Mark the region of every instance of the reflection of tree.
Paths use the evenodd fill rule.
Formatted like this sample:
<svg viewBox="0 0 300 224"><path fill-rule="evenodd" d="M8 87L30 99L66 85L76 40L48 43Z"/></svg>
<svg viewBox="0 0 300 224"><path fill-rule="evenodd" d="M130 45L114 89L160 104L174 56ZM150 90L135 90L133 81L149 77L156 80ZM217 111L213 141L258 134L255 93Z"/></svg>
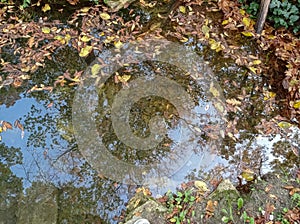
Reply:
<svg viewBox="0 0 300 224"><path fill-rule="evenodd" d="M22 160L22 156L20 150L16 148L11 147L11 148L6 147L4 144L0 144L0 217L1 223L9 224L10 223L16 223L16 215L18 207L18 200L22 194L22 180L15 175L10 169L13 165L21 164Z"/></svg>

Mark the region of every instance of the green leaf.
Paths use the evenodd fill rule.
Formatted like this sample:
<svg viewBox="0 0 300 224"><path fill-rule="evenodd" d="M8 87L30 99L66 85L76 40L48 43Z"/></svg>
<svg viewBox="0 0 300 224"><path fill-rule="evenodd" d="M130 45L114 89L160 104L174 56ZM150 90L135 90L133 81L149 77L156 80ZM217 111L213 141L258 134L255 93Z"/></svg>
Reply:
<svg viewBox="0 0 300 224"><path fill-rule="evenodd" d="M228 218L230 217L224 216L223 216L221 220L223 221L221 222L228 223L230 219Z"/></svg>
<svg viewBox="0 0 300 224"><path fill-rule="evenodd" d="M239 210L243 207L244 203L243 198L238 198L237 204L238 206L238 210Z"/></svg>

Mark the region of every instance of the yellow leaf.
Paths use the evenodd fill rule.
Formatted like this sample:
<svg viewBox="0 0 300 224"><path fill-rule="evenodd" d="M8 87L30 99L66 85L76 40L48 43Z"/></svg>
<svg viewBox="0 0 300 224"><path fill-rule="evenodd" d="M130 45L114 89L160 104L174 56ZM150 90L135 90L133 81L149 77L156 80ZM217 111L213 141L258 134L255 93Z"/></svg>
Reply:
<svg viewBox="0 0 300 224"><path fill-rule="evenodd" d="M229 22L229 20L224 20L222 23L222 25L227 25Z"/></svg>
<svg viewBox="0 0 300 224"><path fill-rule="evenodd" d="M221 113L225 112L224 111L224 108L222 104L219 102L215 102L217 103L214 103L215 108Z"/></svg>
<svg viewBox="0 0 300 224"><path fill-rule="evenodd" d="M59 40L62 44L65 44L65 40L62 36L58 35L54 37L55 40Z"/></svg>
<svg viewBox="0 0 300 224"><path fill-rule="evenodd" d="M194 184L196 188L200 191L204 192L209 191L209 190L206 183L202 181L195 181Z"/></svg>
<svg viewBox="0 0 300 224"><path fill-rule="evenodd" d="M180 12L185 14L186 12L186 8L183 6L179 6L179 10Z"/></svg>
<svg viewBox="0 0 300 224"><path fill-rule="evenodd" d="M210 91L212 93L214 97L219 97L220 95L219 91L213 86L213 81L210 85L209 93Z"/></svg>
<svg viewBox="0 0 300 224"><path fill-rule="evenodd" d="M121 76L118 76L118 80L123 83L126 83L128 80L129 82L129 80L131 77L131 75L125 75Z"/></svg>
<svg viewBox="0 0 300 224"><path fill-rule="evenodd" d="M92 39L86 36L82 36L80 40L83 42L87 42L91 40Z"/></svg>
<svg viewBox="0 0 300 224"><path fill-rule="evenodd" d="M255 74L256 74L256 68L252 67L248 67L249 70Z"/></svg>
<svg viewBox="0 0 300 224"><path fill-rule="evenodd" d="M65 38L64 38L66 43L68 43L70 41L71 37L69 34L66 34Z"/></svg>
<svg viewBox="0 0 300 224"><path fill-rule="evenodd" d="M92 51L93 47L91 46L87 46L83 48L82 48L79 54L80 57L85 57Z"/></svg>
<svg viewBox="0 0 300 224"><path fill-rule="evenodd" d="M203 34L207 35L209 33L210 29L207 25L203 25L202 28L202 30Z"/></svg>
<svg viewBox="0 0 300 224"><path fill-rule="evenodd" d="M247 27L249 27L251 23L251 20L249 18L245 17L242 19L243 24Z"/></svg>
<svg viewBox="0 0 300 224"><path fill-rule="evenodd" d="M102 67L98 64L94 64L91 69L92 77L97 77L97 75L99 72L101 68Z"/></svg>
<svg viewBox="0 0 300 224"><path fill-rule="evenodd" d="M101 13L100 16L103 20L106 20L110 19L110 15L104 12L105 13Z"/></svg>
<svg viewBox="0 0 300 224"><path fill-rule="evenodd" d="M114 42L115 47L118 49L120 49L122 47L123 43L119 40L120 41Z"/></svg>
<svg viewBox="0 0 300 224"><path fill-rule="evenodd" d="M168 220L172 223L178 222L177 221L177 219L176 218L172 218Z"/></svg>
<svg viewBox="0 0 300 224"><path fill-rule="evenodd" d="M300 101L299 100L297 101L293 104L293 106L295 109L299 109L300 107Z"/></svg>
<svg viewBox="0 0 300 224"><path fill-rule="evenodd" d="M278 123L278 125L279 127L284 129L289 128L293 125L289 123L284 121L282 121Z"/></svg>
<svg viewBox="0 0 300 224"><path fill-rule="evenodd" d="M241 102L240 101L233 98L231 99L227 99L226 102L227 103L234 106L239 105L241 105Z"/></svg>
<svg viewBox="0 0 300 224"><path fill-rule="evenodd" d="M261 64L261 60L254 60L252 63L253 65L257 65Z"/></svg>
<svg viewBox="0 0 300 224"><path fill-rule="evenodd" d="M253 181L255 178L255 173L251 170L249 169L245 169L245 171L244 169L241 175L246 181Z"/></svg>
<svg viewBox="0 0 300 224"><path fill-rule="evenodd" d="M80 11L84 13L88 12L90 8L89 7L85 7L80 10Z"/></svg>
<svg viewBox="0 0 300 224"><path fill-rule="evenodd" d="M3 129L0 125L0 134L3 130Z"/></svg>
<svg viewBox="0 0 300 224"><path fill-rule="evenodd" d="M244 11L246 10L240 9L240 13L243 15L245 15L246 12Z"/></svg>
<svg viewBox="0 0 300 224"><path fill-rule="evenodd" d="M48 34L51 32L50 28L48 27L43 27L42 30L43 33Z"/></svg>
<svg viewBox="0 0 300 224"><path fill-rule="evenodd" d="M277 93L271 92L269 92L269 97L271 98L275 98L276 94Z"/></svg>
<svg viewBox="0 0 300 224"><path fill-rule="evenodd" d="M188 41L188 38L184 37L180 40L180 41L184 43Z"/></svg>
<svg viewBox="0 0 300 224"><path fill-rule="evenodd" d="M44 4L46 5L42 7L42 11L45 12L51 10L51 6L50 8L49 4Z"/></svg>
<svg viewBox="0 0 300 224"><path fill-rule="evenodd" d="M243 35L249 37L253 36L253 33L251 32L242 32Z"/></svg>

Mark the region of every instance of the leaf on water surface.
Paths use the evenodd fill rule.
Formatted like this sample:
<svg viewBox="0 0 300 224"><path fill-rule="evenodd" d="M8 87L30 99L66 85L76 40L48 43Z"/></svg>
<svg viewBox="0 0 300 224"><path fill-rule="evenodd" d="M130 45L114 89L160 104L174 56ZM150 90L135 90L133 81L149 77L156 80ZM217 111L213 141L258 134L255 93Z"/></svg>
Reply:
<svg viewBox="0 0 300 224"><path fill-rule="evenodd" d="M244 171L243 169L241 176L247 181L253 181L255 179L255 175L254 171L253 171L249 169L245 169Z"/></svg>
<svg viewBox="0 0 300 224"><path fill-rule="evenodd" d="M3 130L2 126L1 125L0 128L0 134Z"/></svg>
<svg viewBox="0 0 300 224"><path fill-rule="evenodd" d="M251 24L251 19L246 17L245 16L242 20L243 24L247 27L249 27Z"/></svg>
<svg viewBox="0 0 300 224"><path fill-rule="evenodd" d="M281 128L286 129L291 127L293 125L285 121L282 121L278 123L278 126Z"/></svg>
<svg viewBox="0 0 300 224"><path fill-rule="evenodd" d="M91 51L92 51L93 47L88 45L88 46L85 47L81 49L80 53L79 54L80 57L84 57L88 56Z"/></svg>
<svg viewBox="0 0 300 224"><path fill-rule="evenodd" d="M257 60L259 59L255 60L252 62L253 65L257 65L261 64L261 60Z"/></svg>
<svg viewBox="0 0 300 224"><path fill-rule="evenodd" d="M184 14L186 13L186 8L183 6L179 6L179 11Z"/></svg>
<svg viewBox="0 0 300 224"><path fill-rule="evenodd" d="M42 8L43 13L44 12L46 12L52 9L51 8L49 5L50 4L45 4Z"/></svg>
<svg viewBox="0 0 300 224"><path fill-rule="evenodd" d="M43 27L42 30L43 33L48 34L52 31L51 30L49 27Z"/></svg>
<svg viewBox="0 0 300 224"><path fill-rule="evenodd" d="M131 75L122 75L124 76L117 75L118 81L122 82L124 84L128 82L131 77Z"/></svg>
<svg viewBox="0 0 300 224"><path fill-rule="evenodd" d="M16 127L20 129L22 131L24 131L24 127L23 126L20 122L21 121L17 120L14 122L14 127Z"/></svg>
<svg viewBox="0 0 300 224"><path fill-rule="evenodd" d="M114 46L118 49L120 49L123 45L123 43L119 40L116 42L114 42Z"/></svg>
<svg viewBox="0 0 300 224"><path fill-rule="evenodd" d="M245 31L241 33L243 34L243 35L247 37L251 37L255 35L251 32L247 32Z"/></svg>
<svg viewBox="0 0 300 224"><path fill-rule="evenodd" d="M107 20L110 19L110 15L109 14L104 12L105 13L101 13L100 16L103 20Z"/></svg>
<svg viewBox="0 0 300 224"><path fill-rule="evenodd" d="M5 132L7 129L11 129L12 131L13 127L12 124L8 122L4 121L2 121L2 127Z"/></svg>
<svg viewBox="0 0 300 224"><path fill-rule="evenodd" d="M293 103L293 107L296 109L299 109L300 107L300 100L297 101Z"/></svg>
<svg viewBox="0 0 300 224"><path fill-rule="evenodd" d="M85 36L83 36L79 39L83 42L88 42L92 39L90 38L88 38L90 37L83 35Z"/></svg>

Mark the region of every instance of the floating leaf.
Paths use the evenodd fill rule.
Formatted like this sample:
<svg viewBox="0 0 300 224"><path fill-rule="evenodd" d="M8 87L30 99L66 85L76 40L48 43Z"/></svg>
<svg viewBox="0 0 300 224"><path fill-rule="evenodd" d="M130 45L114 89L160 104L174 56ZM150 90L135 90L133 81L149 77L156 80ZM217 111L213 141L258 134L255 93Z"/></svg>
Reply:
<svg viewBox="0 0 300 224"><path fill-rule="evenodd" d="M83 42L87 42L91 40L92 39L86 36L82 36L80 40Z"/></svg>
<svg viewBox="0 0 300 224"><path fill-rule="evenodd" d="M246 31L242 32L243 35L247 37L251 37L254 36L252 32L244 32Z"/></svg>
<svg viewBox="0 0 300 224"><path fill-rule="evenodd" d="M242 20L243 24L247 27L249 27L251 23L251 22L250 18L244 17Z"/></svg>
<svg viewBox="0 0 300 224"><path fill-rule="evenodd" d="M3 129L1 125L0 128L0 133L3 132Z"/></svg>
<svg viewBox="0 0 300 224"><path fill-rule="evenodd" d="M300 107L300 101L299 100L297 101L293 104L293 106L295 109L299 109Z"/></svg>
<svg viewBox="0 0 300 224"><path fill-rule="evenodd" d="M281 128L286 129L291 127L293 125L289 123L284 121L282 121L278 123L278 126Z"/></svg>
<svg viewBox="0 0 300 224"><path fill-rule="evenodd" d="M254 60L252 63L253 65L257 65L261 64L261 60Z"/></svg>
<svg viewBox="0 0 300 224"><path fill-rule="evenodd" d="M84 13L88 12L90 8L89 7L85 7L79 10Z"/></svg>
<svg viewBox="0 0 300 224"><path fill-rule="evenodd" d="M252 170L248 169L244 169L246 170L243 170L241 176L247 181L253 181L255 178L255 174Z"/></svg>
<svg viewBox="0 0 300 224"><path fill-rule="evenodd" d="M120 49L122 47L123 43L119 40L120 41L114 42L115 47L118 49Z"/></svg>
<svg viewBox="0 0 300 224"><path fill-rule="evenodd" d="M52 31L51 30L49 27L43 27L42 30L43 33L48 34Z"/></svg>
<svg viewBox="0 0 300 224"><path fill-rule="evenodd" d="M12 130L13 128L12 124L8 122L4 121L2 121L2 125L3 131L7 131L5 130L10 129Z"/></svg>
<svg viewBox="0 0 300 224"><path fill-rule="evenodd" d="M24 131L24 127L23 126L20 122L21 121L17 120L14 122L14 127L18 127L21 131Z"/></svg>
<svg viewBox="0 0 300 224"><path fill-rule="evenodd" d="M229 20L224 20L222 23L222 25L227 25L229 22Z"/></svg>
<svg viewBox="0 0 300 224"><path fill-rule="evenodd" d="M100 16L103 20L106 20L110 19L110 15L104 12L105 13L101 13Z"/></svg>
<svg viewBox="0 0 300 224"><path fill-rule="evenodd" d="M85 56L90 55L88 54L92 51L93 47L88 45L88 46L85 47L81 49L80 53L79 54L80 57L87 57Z"/></svg>
<svg viewBox="0 0 300 224"><path fill-rule="evenodd" d="M101 68L101 65L97 64L94 64L91 69L92 77L97 77L97 75L99 72Z"/></svg>
<svg viewBox="0 0 300 224"><path fill-rule="evenodd" d="M70 34L66 34L65 39L66 45L71 39L71 38Z"/></svg>
<svg viewBox="0 0 300 224"><path fill-rule="evenodd" d="M127 75L119 76L120 75L117 76L119 81L123 83L127 83L131 77L131 75Z"/></svg>
<svg viewBox="0 0 300 224"><path fill-rule="evenodd" d="M51 6L50 8L49 4L45 4L42 8L42 11L45 12L51 10Z"/></svg>
<svg viewBox="0 0 300 224"><path fill-rule="evenodd" d="M255 74L256 74L256 68L254 67L250 67L252 66L248 67L249 70Z"/></svg>
<svg viewBox="0 0 300 224"><path fill-rule="evenodd" d="M179 10L180 12L185 14L186 12L186 8L183 6L179 6Z"/></svg>

